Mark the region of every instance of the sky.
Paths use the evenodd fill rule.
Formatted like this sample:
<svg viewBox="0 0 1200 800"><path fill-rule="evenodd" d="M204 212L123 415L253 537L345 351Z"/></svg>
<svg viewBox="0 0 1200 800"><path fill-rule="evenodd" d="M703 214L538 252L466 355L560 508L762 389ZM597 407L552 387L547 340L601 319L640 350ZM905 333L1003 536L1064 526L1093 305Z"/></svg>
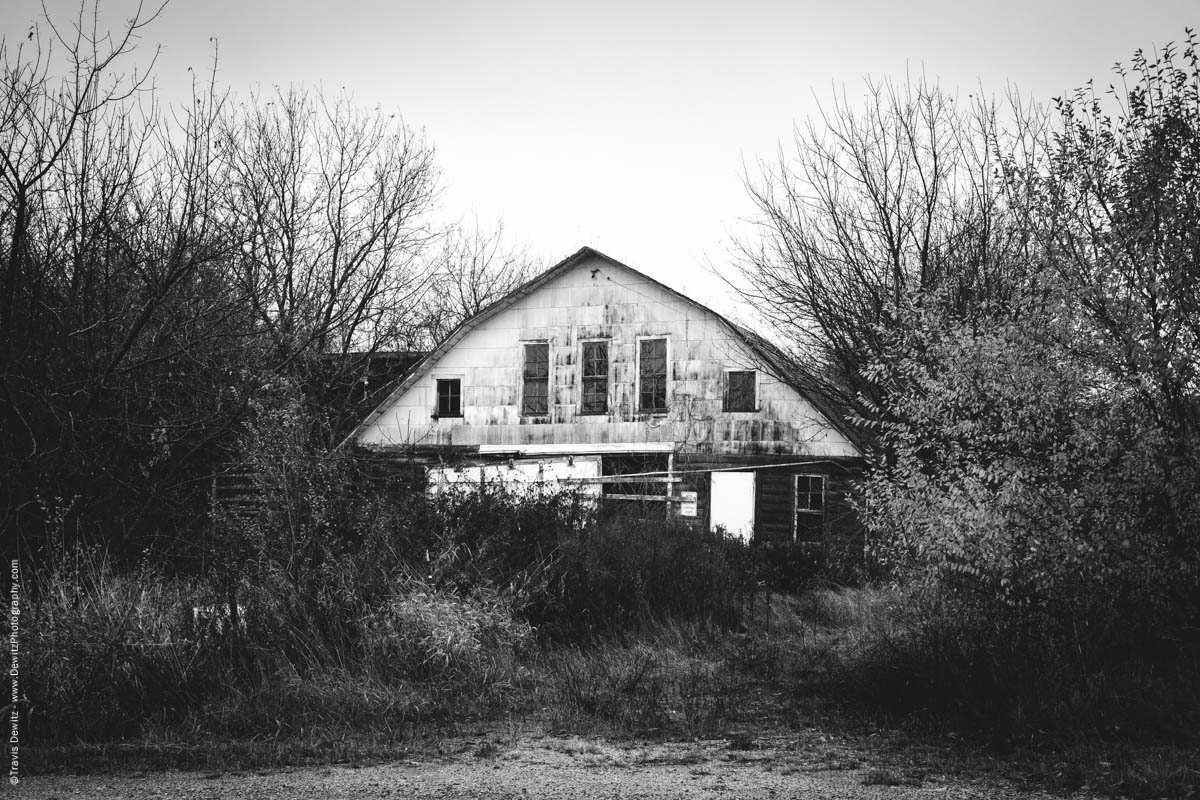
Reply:
<svg viewBox="0 0 1200 800"><path fill-rule="evenodd" d="M805 0L540 2L493 0L173 0L144 34L137 58L144 61L161 45L155 73L161 99L177 102L187 97L193 70L208 70L218 43L218 83L244 96L255 87L298 85L351 92L357 105L395 110L434 144L443 178L442 216L477 218L486 225L502 220L509 244L526 247L548 267L587 244L737 319L751 316L713 271L730 275L732 238L749 234L750 205L744 182L838 92L854 100L867 78L901 80L920 73L953 93L1003 94L1010 85L1026 97L1046 102L1092 80L1106 86L1114 63L1186 36L1184 28L1200 25L1200 4L1193 0L1040 0L977 3L970 0ZM24 36L42 12L41 0L0 0L0 30L9 41ZM136 0L101 0L101 24L115 27L136 8ZM69 18L80 8L76 0L45 0L51 15Z"/></svg>

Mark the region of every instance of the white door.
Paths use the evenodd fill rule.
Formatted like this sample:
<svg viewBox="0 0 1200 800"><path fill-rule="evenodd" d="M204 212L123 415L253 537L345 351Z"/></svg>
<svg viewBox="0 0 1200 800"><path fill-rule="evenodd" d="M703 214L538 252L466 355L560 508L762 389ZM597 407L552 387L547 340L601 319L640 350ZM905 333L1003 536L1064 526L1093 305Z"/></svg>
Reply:
<svg viewBox="0 0 1200 800"><path fill-rule="evenodd" d="M715 531L719 527L723 527L726 532L745 541L750 541L753 535L755 518L755 472L715 472L711 474L710 515L710 530Z"/></svg>

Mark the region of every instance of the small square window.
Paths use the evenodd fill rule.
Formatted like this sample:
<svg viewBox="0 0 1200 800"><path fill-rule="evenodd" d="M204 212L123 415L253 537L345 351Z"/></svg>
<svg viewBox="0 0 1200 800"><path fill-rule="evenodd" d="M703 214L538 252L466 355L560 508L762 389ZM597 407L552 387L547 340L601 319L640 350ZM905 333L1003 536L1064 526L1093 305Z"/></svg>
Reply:
<svg viewBox="0 0 1200 800"><path fill-rule="evenodd" d="M437 395L437 417L462 417L461 392L461 379L438 379L436 383Z"/></svg>
<svg viewBox="0 0 1200 800"><path fill-rule="evenodd" d="M723 407L724 412L745 412L757 410L756 395L756 371L731 371L726 373L726 383Z"/></svg>

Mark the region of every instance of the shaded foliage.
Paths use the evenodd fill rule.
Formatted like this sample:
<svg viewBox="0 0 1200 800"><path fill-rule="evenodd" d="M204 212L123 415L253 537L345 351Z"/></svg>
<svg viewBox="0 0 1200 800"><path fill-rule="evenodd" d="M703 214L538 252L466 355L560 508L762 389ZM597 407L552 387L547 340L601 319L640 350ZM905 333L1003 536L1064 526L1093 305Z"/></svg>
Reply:
<svg viewBox="0 0 1200 800"><path fill-rule="evenodd" d="M44 559L52 535L99 543L117 560L132 563L148 554L185 569L222 552L200 553L213 479L235 461L246 424L258 418L283 384L300 388L314 443L329 447L360 415L375 354L427 345L451 316L445 286L464 286L463 302L483 302L524 275L524 260L509 256L499 236L433 224L430 213L440 188L433 147L394 113L356 107L345 94L328 97L298 88L239 99L215 85L196 83L187 105L163 113L155 102L149 70L140 70L134 47L157 15L142 13L111 33L102 30L99 6L71 23L47 18L19 41L0 43L0 465L0 529L34 560Z"/></svg>
<svg viewBox="0 0 1200 800"><path fill-rule="evenodd" d="M1062 724L1074 714L1101 727L1118 723L1158 734L1184 731L1195 716L1200 645L1200 462L1196 424L1200 401L1195 311L1200 295L1196 232L1200 227L1200 78L1194 41L1189 37L1178 66L1170 47L1155 61L1138 54L1117 101L1121 112L1110 118L1099 100L1083 92L1060 104L1064 120L1046 173L1021 175L1020 193L1032 206L1039 243L1037 264L1021 291L983 316L955 313L935 295L916 293L897 314L902 323L887 333L888 348L865 372L883 399L868 408L881 445L863 493L877 560L919 593L924 638L942 654L928 661L960 665L958 679L939 673L918 695L945 683L975 686L973 696L1003 712Z"/></svg>

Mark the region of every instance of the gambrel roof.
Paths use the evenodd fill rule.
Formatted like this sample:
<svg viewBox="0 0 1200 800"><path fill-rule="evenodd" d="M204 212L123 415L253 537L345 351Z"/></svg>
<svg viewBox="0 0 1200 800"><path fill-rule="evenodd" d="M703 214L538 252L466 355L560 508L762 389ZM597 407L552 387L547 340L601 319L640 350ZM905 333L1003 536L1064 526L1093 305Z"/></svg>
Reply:
<svg viewBox="0 0 1200 800"><path fill-rule="evenodd" d="M754 332L732 322L706 306L633 268L590 247L585 246L559 263L535 277L463 322L398 381L385 398L349 435L340 446L349 446L395 402L430 373L437 363L466 336L521 300L535 293L585 260L600 259L613 266L629 272L716 319L760 361L765 370L797 392L814 406L835 430L862 451L864 438L846 422L844 416L819 389L819 381L782 350Z"/></svg>

